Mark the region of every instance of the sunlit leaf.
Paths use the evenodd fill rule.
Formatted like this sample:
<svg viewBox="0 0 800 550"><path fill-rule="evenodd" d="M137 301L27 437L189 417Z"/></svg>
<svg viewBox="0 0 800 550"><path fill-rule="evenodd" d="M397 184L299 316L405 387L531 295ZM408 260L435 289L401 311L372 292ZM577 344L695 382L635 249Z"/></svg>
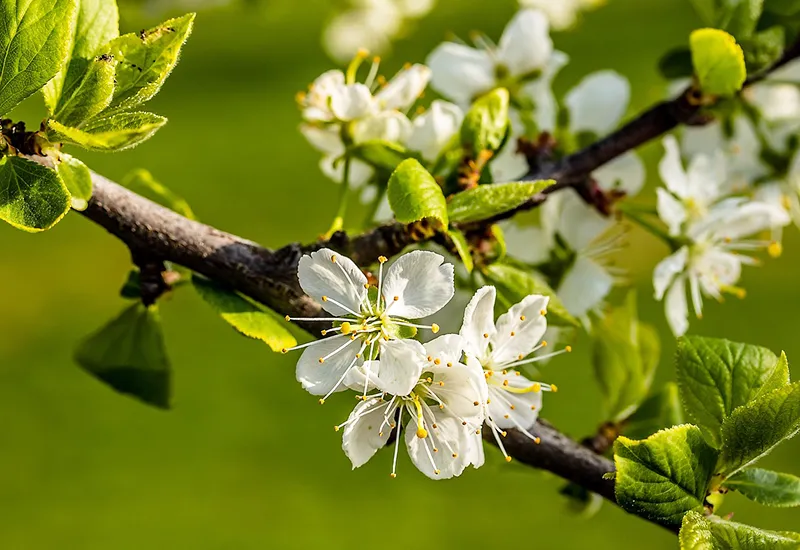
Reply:
<svg viewBox="0 0 800 550"><path fill-rule="evenodd" d="M119 151L133 147L148 139L167 122L166 118L148 112L125 112L96 118L79 129L65 126L54 120L48 120L49 134L50 141L70 143L90 150L105 151Z"/></svg>
<svg viewBox="0 0 800 550"><path fill-rule="evenodd" d="M554 184L554 180L538 180L540 181L500 183L496 184L480 185L472 189L460 192L452 196L448 204L449 217L451 222L462 223L484 220L512 210L523 204L540 192Z"/></svg>
<svg viewBox="0 0 800 550"><path fill-rule="evenodd" d="M740 493L747 498L763 505L781 507L793 507L800 506L800 478L789 474L756 468L749 468L740 471L726 480L724 486Z"/></svg>
<svg viewBox="0 0 800 550"><path fill-rule="evenodd" d="M87 166L80 160L65 153L61 152L59 160L55 165L56 171L66 186L71 196L71 206L76 210L83 210L87 207L88 201L91 197L92 191L92 184L91 173Z"/></svg>
<svg viewBox="0 0 800 550"><path fill-rule="evenodd" d="M70 196L66 187L56 172L37 163L20 157L11 156L0 159L0 218L18 228L27 231L34 232L48 229L54 225L70 210Z"/></svg>
<svg viewBox="0 0 800 550"><path fill-rule="evenodd" d="M416 159L407 159L400 164L390 177L388 184L388 200L396 219L402 223L410 223L426 218L431 218L439 221L445 228L448 224L447 205L440 186L429 172Z"/></svg>

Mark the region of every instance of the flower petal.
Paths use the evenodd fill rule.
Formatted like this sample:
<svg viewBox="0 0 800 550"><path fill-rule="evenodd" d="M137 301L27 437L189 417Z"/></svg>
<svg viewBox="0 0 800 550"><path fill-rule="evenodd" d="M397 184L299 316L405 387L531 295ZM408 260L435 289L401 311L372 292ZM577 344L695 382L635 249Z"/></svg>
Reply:
<svg viewBox="0 0 800 550"><path fill-rule="evenodd" d="M341 139L341 134L337 126L331 126L321 127L303 123L300 127L300 131L312 147L327 155L340 156L345 152L345 147Z"/></svg>
<svg viewBox="0 0 800 550"><path fill-rule="evenodd" d="M359 360L354 361L361 345L360 341L352 341L345 337L338 336L336 337L326 338L305 349L297 363L296 377L306 391L314 395L326 395L338 385L335 391L342 391L348 388L343 383L339 383L345 375L349 367L355 367ZM320 364L320 359L334 352L343 345L345 347L326 359Z"/></svg>
<svg viewBox="0 0 800 550"><path fill-rule="evenodd" d="M488 409L488 413L491 419L500 429L520 428L528 430L535 424L542 406L542 391L535 392L531 391L524 393L515 393L506 390L502 384L506 379L509 383L508 387L518 389L529 389L534 383L521 374L517 375L515 371L508 371L505 376L500 372L495 372L492 377L498 377L489 387L490 403Z"/></svg>
<svg viewBox="0 0 800 550"><path fill-rule="evenodd" d="M400 144L405 142L411 134L412 126L406 115L396 111L384 111L374 115L359 120L354 124L353 133L353 138L355 143L362 143L367 141L376 140L386 141L392 143Z"/></svg>
<svg viewBox="0 0 800 550"><path fill-rule="evenodd" d="M412 424L406 429L405 440L409 456L417 468L424 474L432 479L447 479L460 475L468 464L469 455L463 447L466 441L465 433L469 429L463 426L455 418L443 415L439 412L433 412L427 405L423 405L426 410L426 423L428 435L424 438L419 438ZM436 424L437 428L432 428L432 424Z"/></svg>
<svg viewBox="0 0 800 550"><path fill-rule="evenodd" d="M519 181L530 169L528 162L524 154L517 151L517 138L512 136L497 156L493 158L489 165L493 180L499 182Z"/></svg>
<svg viewBox="0 0 800 550"><path fill-rule="evenodd" d="M356 189L362 186L371 179L374 173L374 169L369 165L358 159L351 158L350 162L349 185L351 189ZM320 168L325 176L337 183L342 183L344 175L344 159L339 155L323 157L320 162Z"/></svg>
<svg viewBox="0 0 800 550"><path fill-rule="evenodd" d="M423 371L432 375L432 382L429 387L429 391L437 397L445 406L444 411L461 421L465 421L474 426L479 426L483 423L484 405L489 390L485 388L486 382L482 368L476 368L474 363L469 366L462 363L456 362L447 367L445 363L426 367Z"/></svg>
<svg viewBox="0 0 800 550"><path fill-rule="evenodd" d="M524 93L530 98L535 106L534 117L539 131L555 131L558 106L552 90L552 81L556 74L568 63L569 58L564 52L554 51L541 77L526 84L523 88Z"/></svg>
<svg viewBox="0 0 800 550"><path fill-rule="evenodd" d="M343 121L350 121L365 117L375 112L376 108L374 99L368 87L363 84L357 83L355 84L338 86L331 96L330 103L331 109L336 118Z"/></svg>
<svg viewBox="0 0 800 550"><path fill-rule="evenodd" d="M447 98L461 105L469 105L474 97L491 89L495 86L494 65L491 58L487 52L474 49L464 45L447 42L436 47L428 57L426 63L432 69L431 85L434 89Z"/></svg>
<svg viewBox="0 0 800 550"><path fill-rule="evenodd" d="M429 356L440 359L443 364L450 362L455 363L460 362L463 354L463 340L461 336L456 334L447 334L438 337L424 344L425 353Z"/></svg>
<svg viewBox="0 0 800 550"><path fill-rule="evenodd" d="M404 396L409 395L418 382L425 366L427 364L425 350L421 344L414 340L405 339L385 341L381 345L379 367L376 376L376 384L381 391L398 396Z"/></svg>
<svg viewBox="0 0 800 550"><path fill-rule="evenodd" d="M498 45L497 56L509 71L512 76L517 77L525 75L533 71L544 69L553 51L553 43L549 34L549 23L546 17L542 12L534 10L521 10L512 19L506 27Z"/></svg>
<svg viewBox="0 0 800 550"><path fill-rule="evenodd" d="M336 70L329 70L318 77L311 85L308 92L303 101L303 119L309 121L329 121L333 119L333 115L330 108L329 100L332 94L341 86L345 85L345 76L342 71Z"/></svg>
<svg viewBox="0 0 800 550"><path fill-rule="evenodd" d="M514 222L501 223L501 227L506 244L508 249L514 257L527 263L538 264L547 262L550 258L550 252L553 246L553 236L542 228L533 226L524 226Z"/></svg>
<svg viewBox="0 0 800 550"><path fill-rule="evenodd" d="M374 96L380 108L390 110L395 109L405 111L413 105L423 92L431 78L431 71L427 66L420 64L415 64L409 68L402 70L393 78Z"/></svg>
<svg viewBox="0 0 800 550"><path fill-rule="evenodd" d="M722 192L722 187L726 179L726 173L725 158L721 151L716 151L712 156L696 155L692 158L687 171L688 187L690 196L696 199L702 204L710 204L719 198Z"/></svg>
<svg viewBox="0 0 800 550"><path fill-rule="evenodd" d="M428 251L417 250L403 255L395 261L387 271L383 282L382 291L390 316L411 319L417 319L431 315L446 305L454 295L454 268L452 264L446 263L441 255Z"/></svg>
<svg viewBox="0 0 800 550"><path fill-rule="evenodd" d="M301 258L298 265L298 276L301 287L305 293L322 304L323 308L334 316L356 313L360 312L362 302L366 293L367 278L355 264L350 259L327 248L323 248ZM328 298L338 302L341 306L334 304Z"/></svg>
<svg viewBox="0 0 800 550"><path fill-rule="evenodd" d="M518 303L510 307L508 311L499 317L496 324L496 334L490 339L492 346L492 351L490 355L490 364L493 368L502 369L504 365L518 360L532 353L539 344L547 328L545 313L549 301L548 297L540 295L529 295Z"/></svg>
<svg viewBox="0 0 800 550"><path fill-rule="evenodd" d="M665 301L665 312L668 323L673 333L677 337L682 336L687 330L689 325L688 320L688 306L685 291L685 277L681 276L676 279L666 294Z"/></svg>
<svg viewBox="0 0 800 550"><path fill-rule="evenodd" d="M428 110L414 119L413 124L413 129L406 144L409 149L420 152L425 160L432 162L436 160L441 153L459 131L464 116L462 111L457 105L441 100L434 100Z"/></svg>
<svg viewBox="0 0 800 550"><path fill-rule="evenodd" d="M545 204L555 197L559 216L556 222L557 231L572 250L579 253L586 251L608 230L615 224L613 219L602 215L594 208L589 206L572 188L552 195Z"/></svg>
<svg viewBox="0 0 800 550"><path fill-rule="evenodd" d="M354 469L359 467L366 463L380 448L384 447L392 431L390 427L383 425L385 416L391 419L395 416L388 408L388 403L378 399L370 399L359 402L351 413L343 432L342 447L346 455L350 460Z"/></svg>
<svg viewBox="0 0 800 550"><path fill-rule="evenodd" d="M659 174L666 187L679 198L688 198L690 195L690 191L688 178L684 170L677 141L674 136L670 135L662 140L665 150L665 155L661 160L659 164Z"/></svg>
<svg viewBox="0 0 800 550"><path fill-rule="evenodd" d="M481 362L488 361L488 349L490 341L494 336L496 332L494 320L494 308L496 297L496 290L494 286L485 286L477 290L465 309L463 324L459 333L462 338L465 352Z"/></svg>
<svg viewBox="0 0 800 550"><path fill-rule="evenodd" d="M593 177L597 181L602 189L607 192L613 190L622 191L628 196L633 196L639 193L644 185L646 177L646 172L644 164L638 155L633 152L629 152L620 156L591 173Z"/></svg>
<svg viewBox="0 0 800 550"><path fill-rule="evenodd" d="M669 234L675 236L680 235L682 226L688 220L688 213L686 208L682 202L674 197L672 194L663 188L657 188L657 211L660 219L667 225Z"/></svg>
<svg viewBox="0 0 800 550"><path fill-rule="evenodd" d="M664 259L655 267L653 275L653 282L656 300L661 300L668 288L676 277L685 271L687 265L689 252L688 247L684 246L676 252Z"/></svg>
<svg viewBox="0 0 800 550"><path fill-rule="evenodd" d="M627 79L614 71L606 70L596 72L587 76L566 95L565 102L570 114L570 127L575 132L586 131L593 132L599 136L604 136L616 127L627 109L630 98L630 85Z"/></svg>
<svg viewBox="0 0 800 550"><path fill-rule="evenodd" d="M614 286L614 277L596 262L584 256L579 255L564 277L557 291L559 297L570 314L579 318L599 306Z"/></svg>

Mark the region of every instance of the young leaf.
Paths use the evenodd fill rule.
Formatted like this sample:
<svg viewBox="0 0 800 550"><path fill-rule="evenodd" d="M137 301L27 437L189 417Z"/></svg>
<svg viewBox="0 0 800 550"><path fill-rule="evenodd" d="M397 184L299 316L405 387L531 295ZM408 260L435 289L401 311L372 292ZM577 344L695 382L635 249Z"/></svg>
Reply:
<svg viewBox="0 0 800 550"><path fill-rule="evenodd" d="M784 28L776 25L755 34L749 38L741 42L744 53L747 70L748 74L753 74L770 67L779 60L783 53L785 48L785 32Z"/></svg>
<svg viewBox="0 0 800 550"><path fill-rule="evenodd" d="M48 136L51 141L71 143L90 150L103 151L119 151L133 147L148 139L161 127L167 122L166 118L148 112L125 112L93 119L86 124L80 129L66 126L54 120L49 120L47 124L49 128Z"/></svg>
<svg viewBox="0 0 800 550"><path fill-rule="evenodd" d="M66 187L56 172L37 163L20 157L8 156L0 159L0 218L14 226L25 231L34 232L48 229L54 225L70 210L70 196Z"/></svg>
<svg viewBox="0 0 800 550"><path fill-rule="evenodd" d="M19 103L43 87L61 68L68 53L70 38L74 29L77 10L77 0L3 0L0 4L0 52L3 61L0 67L0 115L6 115Z"/></svg>
<svg viewBox="0 0 800 550"><path fill-rule="evenodd" d="M504 88L498 88L477 99L466 114L460 130L462 146L476 155L483 151L496 152L503 144L509 125L509 92Z"/></svg>
<svg viewBox="0 0 800 550"><path fill-rule="evenodd" d="M787 16L797 15L800 11L800 0L765 0L765 10L769 11L778 15Z"/></svg>
<svg viewBox="0 0 800 550"><path fill-rule="evenodd" d="M239 332L248 337L260 340L268 344L273 351L277 351L294 346L297 342L290 332L286 328L287 324L273 313L261 308L244 298L234 291L208 279L192 276L193 285L203 300L214 308L226 322L230 324Z"/></svg>
<svg viewBox="0 0 800 550"><path fill-rule="evenodd" d="M690 0L690 1L703 24L708 26L712 26L716 23L718 6L717 5L720 0Z"/></svg>
<svg viewBox="0 0 800 550"><path fill-rule="evenodd" d="M541 276L531 270L525 270L516 266L500 262L496 262L486 267L484 276L494 284L501 299L506 301L509 306L517 303L527 296L533 294L541 294L550 298L547 308L547 316L548 324L563 326L579 327L579 322L567 310L554 291Z"/></svg>
<svg viewBox="0 0 800 550"><path fill-rule="evenodd" d="M187 218L193 220L197 219L187 201L173 192L154 178L150 172L144 169L136 169L129 173L121 182L123 186L165 207L170 209Z"/></svg>
<svg viewBox="0 0 800 550"><path fill-rule="evenodd" d="M466 270L471 273L474 267L473 257L470 252L468 243L463 233L457 229L452 228L447 231L447 234L452 241Z"/></svg>
<svg viewBox="0 0 800 550"><path fill-rule="evenodd" d="M633 414L624 422L623 434L631 439L644 439L660 430L685 423L677 385L671 382L664 385L662 390L646 399Z"/></svg>
<svg viewBox="0 0 800 550"><path fill-rule="evenodd" d="M112 40L106 47L111 55L118 61L116 73L116 87L110 109L127 109L138 105L152 98L159 90L163 83L177 63L181 47L191 32L195 15L191 13L178 18L171 19L152 29L124 35Z"/></svg>
<svg viewBox="0 0 800 550"><path fill-rule="evenodd" d="M635 292L630 292L624 306L613 309L593 325L593 362L595 373L602 390L607 418L617 421L624 419L635 411L649 391L660 354L660 342L657 334L651 326L642 324L638 320Z"/></svg>
<svg viewBox="0 0 800 550"><path fill-rule="evenodd" d="M677 377L681 390L681 396L689 416L698 424L712 445L720 447L720 428L723 422L736 408L746 404L762 392L769 391L785 385L789 382L787 365L780 362L777 356L766 348L745 344L736 343L723 339L696 337L691 336L679 339L677 355Z"/></svg>
<svg viewBox="0 0 800 550"><path fill-rule="evenodd" d="M503 183L483 185L456 194L452 196L448 205L448 213L451 222L459 222L463 223L484 220L514 209L555 183L553 180L538 180L540 181Z"/></svg>
<svg viewBox="0 0 800 550"><path fill-rule="evenodd" d="M763 505L779 507L793 507L800 506L800 478L792 475L758 468L749 468L740 471L726 480L723 484L724 487L737 491L747 498Z"/></svg>
<svg viewBox="0 0 800 550"><path fill-rule="evenodd" d="M83 342L75 352L75 361L88 372L117 391L134 397L148 404L165 409L170 408L171 380L171 372L169 360L167 356L157 306L146 307L139 302L124 310L120 315Z"/></svg>
<svg viewBox="0 0 800 550"><path fill-rule="evenodd" d="M114 79L116 60L108 56L100 56L91 60L78 58L71 61L63 85L63 90L54 110L52 117L66 126L78 127L83 123L101 112L110 104L114 91Z"/></svg>
<svg viewBox="0 0 800 550"><path fill-rule="evenodd" d="M52 115L55 111L62 93L65 78L73 62L87 62L99 55L110 52L100 51L100 47L119 35L118 26L118 10L116 0L78 0L77 21L72 34L68 39L68 45L65 64L59 73L42 89L48 111Z"/></svg>
<svg viewBox="0 0 800 550"><path fill-rule="evenodd" d="M718 471L729 476L750 465L769 453L780 443L796 435L800 428L800 383L795 383L772 391L761 396L750 403L737 409L723 422L721 431L722 439L722 451Z"/></svg>
<svg viewBox="0 0 800 550"><path fill-rule="evenodd" d="M66 186L71 196L71 206L76 210L84 210L87 206L92 193L92 186L91 173L87 166L80 160L65 153L61 152L59 161L55 165L56 171Z"/></svg>
<svg viewBox="0 0 800 550"><path fill-rule="evenodd" d="M723 0L724 8L720 18L718 26L724 29L731 34L739 39L747 38L752 34L760 17L763 10L764 0Z"/></svg>
<svg viewBox="0 0 800 550"><path fill-rule="evenodd" d="M388 182L388 200L397 220L402 223L411 223L426 218L432 218L438 220L445 228L448 224L448 217L446 200L439 185L426 169L415 159L407 159L400 164L392 174Z"/></svg>
<svg viewBox="0 0 800 550"><path fill-rule="evenodd" d="M718 452L706 444L698 428L691 425L682 425L667 430L661 431L642 441L634 441L624 437L618 438L614 445L615 461L617 471L615 491L618 502L625 510L663 524L680 524L683 515L690 510L702 511L708 482L713 474Z"/></svg>
<svg viewBox="0 0 800 550"><path fill-rule="evenodd" d="M706 94L718 96L731 96L740 90L746 78L746 71L743 51L730 34L718 29L705 28L693 31L690 36L690 46L694 68L701 90Z"/></svg>
<svg viewBox="0 0 800 550"><path fill-rule="evenodd" d="M716 516L704 516L697 512L689 512L684 516L679 536L680 550L797 550L800 546L796 533L781 533L763 530L747 525L725 520Z"/></svg>

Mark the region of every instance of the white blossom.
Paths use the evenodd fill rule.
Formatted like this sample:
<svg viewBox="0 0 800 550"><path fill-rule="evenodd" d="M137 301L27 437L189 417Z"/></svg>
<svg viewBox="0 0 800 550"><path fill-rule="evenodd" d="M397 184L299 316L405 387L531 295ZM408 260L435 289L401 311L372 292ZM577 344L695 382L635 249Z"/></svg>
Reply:
<svg viewBox="0 0 800 550"><path fill-rule="evenodd" d="M323 336L334 335L290 349L305 349L297 364L297 379L308 392L322 396L321 403L334 392L345 389L344 380L351 370L379 358L381 369L376 374L383 388L402 394L409 392L418 379L417 369L416 342L410 339L419 327L438 332L438 325L418 325L408 321L429 316L444 307L454 294L453 265L443 263L444 257L429 251L413 251L398 258L382 276L386 258L381 257L377 285L373 287L359 268L348 258L328 249L322 249L300 258L297 277L304 292L319 302L332 317L308 318L286 318L290 320L333 322L336 327L322 331Z"/></svg>
<svg viewBox="0 0 800 550"><path fill-rule="evenodd" d="M434 162L458 134L464 117L462 110L457 105L441 100L434 100L428 110L414 118L412 130L406 144L409 149L420 152L426 161Z"/></svg>
<svg viewBox="0 0 800 550"><path fill-rule="evenodd" d="M604 4L606 0L519 0L520 5L525 8L533 8L542 10L549 20L552 27L557 30L562 30L570 27L574 25L580 12L584 10L595 8Z"/></svg>

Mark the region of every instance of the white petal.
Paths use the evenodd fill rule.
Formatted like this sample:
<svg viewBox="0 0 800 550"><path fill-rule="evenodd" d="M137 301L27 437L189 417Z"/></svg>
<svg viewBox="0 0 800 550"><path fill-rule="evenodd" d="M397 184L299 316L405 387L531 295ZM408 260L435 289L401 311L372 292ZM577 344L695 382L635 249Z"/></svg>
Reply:
<svg viewBox="0 0 800 550"><path fill-rule="evenodd" d="M334 337L321 340L320 342L305 349L297 363L296 376L303 388L313 395L326 395L337 385L353 362L361 346L361 341L352 341L345 337ZM324 357L345 345L342 350L320 363L319 359ZM348 388L342 382L335 391L342 391Z"/></svg>
<svg viewBox="0 0 800 550"><path fill-rule="evenodd" d="M464 320L459 334L462 338L465 352L482 362L488 359L488 346L496 331L494 320L494 308L496 296L496 289L492 286L484 286L477 291L465 309Z"/></svg>
<svg viewBox="0 0 800 550"><path fill-rule="evenodd" d="M524 393L515 393L506 390L503 384L505 380L509 383L507 387L517 389L529 389L534 383L523 375L517 375L515 370L510 370L505 375L496 370L492 376L493 380L489 387L490 402L489 407L489 415L494 423L501 429L506 429L519 427L528 430L535 424L542 406L542 391L535 392L531 391Z"/></svg>
<svg viewBox="0 0 800 550"><path fill-rule="evenodd" d="M674 197L673 195L663 188L657 188L657 210L659 217L668 227L668 231L670 235L676 236L681 234L681 228L688 218L688 214L686 208L682 202Z"/></svg>
<svg viewBox="0 0 800 550"><path fill-rule="evenodd" d="M426 367L423 372L430 373L433 379L429 389L445 406L444 411L462 421L466 421L474 426L479 426L483 423L484 405L488 391L483 370L472 365L468 366L459 362L448 367L445 363Z"/></svg>
<svg viewBox="0 0 800 550"><path fill-rule="evenodd" d="M374 169L369 165L358 159L352 158L350 162L349 184L351 189L357 189L369 181L372 177L374 173ZM325 176L337 183L342 183L344 175L344 160L339 155L323 157L320 162L320 168Z"/></svg>
<svg viewBox="0 0 800 550"><path fill-rule="evenodd" d="M346 387L357 392L363 392L364 390L371 391L379 387L379 381L377 375L380 369L379 361L365 361L359 365L349 370L343 382Z"/></svg>
<svg viewBox="0 0 800 550"><path fill-rule="evenodd" d="M331 314L336 316L350 313L348 309L356 313L360 312L362 302L367 291L364 286L367 282L366 277L356 265L350 259L327 248L323 248L301 258L298 265L298 276L300 284L304 292L322 304L323 308ZM324 300L323 296L339 302L343 307Z"/></svg>
<svg viewBox="0 0 800 550"><path fill-rule="evenodd" d="M558 105L552 91L551 81L556 75L569 61L569 57L561 51L554 51L541 77L527 84L523 88L524 93L530 98L535 106L534 114L536 123L540 131L555 131Z"/></svg>
<svg viewBox="0 0 800 550"><path fill-rule="evenodd" d="M455 334L447 334L438 337L424 344L423 346L427 355L440 359L443 364L450 362L455 364L460 362L463 354L464 346L462 336Z"/></svg>
<svg viewBox="0 0 800 550"><path fill-rule="evenodd" d="M720 294L720 288L724 286L731 286L737 283L741 275L742 256L714 248L710 248L693 262L693 273L699 278L700 284L705 293L718 298Z"/></svg>
<svg viewBox="0 0 800 550"><path fill-rule="evenodd" d="M688 198L690 194L688 178L684 170L677 141L674 137L671 135L664 138L662 142L665 148L665 155L661 160L659 164L659 174L666 187L674 194L680 198Z"/></svg>
<svg viewBox="0 0 800 550"><path fill-rule="evenodd" d="M553 51L553 43L549 35L549 23L543 13L535 10L521 10L514 16L505 29L498 45L497 56L509 71L512 76L523 76L535 70L543 70L548 62Z"/></svg>
<svg viewBox="0 0 800 550"><path fill-rule="evenodd" d="M465 456L465 460L468 464L472 464L474 468L479 468L484 464L485 458L482 435L479 430L475 430L479 433L476 433L471 430L465 430L461 432L463 440L461 444L462 452Z"/></svg>
<svg viewBox="0 0 800 550"><path fill-rule="evenodd" d="M412 150L420 152L425 160L432 162L436 160L441 153L459 131L463 118L463 111L454 104L440 100L435 100L426 112L416 117L413 122L413 129L406 145Z"/></svg>
<svg viewBox="0 0 800 550"><path fill-rule="evenodd" d="M579 255L564 277L556 292L569 313L576 317L581 317L591 310L598 307L614 286L614 278L604 268L594 261L586 257Z"/></svg>
<svg viewBox="0 0 800 550"><path fill-rule="evenodd" d="M679 277L672 285L666 295L665 300L665 312L668 323L673 333L677 337L682 336L687 330L689 325L688 320L688 306L685 291L685 277Z"/></svg>
<svg viewBox="0 0 800 550"><path fill-rule="evenodd" d="M463 45L447 42L436 47L428 57L426 63L432 69L431 85L434 89L447 98L461 105L469 105L474 97L491 89L495 86L494 65L489 55L484 51L477 50Z"/></svg>
<svg viewBox="0 0 800 550"><path fill-rule="evenodd" d="M667 289L672 283L676 276L680 274L686 269L689 251L685 246L666 258L659 263L654 270L653 279L656 300L662 300Z"/></svg>
<svg viewBox="0 0 800 550"><path fill-rule="evenodd" d="M357 10L346 11L335 17L325 26L322 39L325 49L332 58L343 64L348 63L360 48L373 52L381 52L389 48L391 44L390 39L397 30L400 19L392 15L381 17L378 21L386 24L375 24L376 17L373 9L355 9Z"/></svg>
<svg viewBox="0 0 800 550"><path fill-rule="evenodd" d="M496 324L496 334L490 339L492 347L490 358L490 365L499 369L506 364L518 360L522 357L529 355L540 342L547 328L545 313L550 298L540 295L529 295L519 302L510 307L508 311L499 317Z"/></svg>
<svg viewBox="0 0 800 550"><path fill-rule="evenodd" d="M725 158L721 151L717 151L712 156L700 155L693 157L689 165L687 172L689 195L697 200L702 204L709 204L718 199L721 193L721 188L726 178Z"/></svg>
<svg viewBox="0 0 800 550"><path fill-rule="evenodd" d="M493 180L497 182L504 182L517 181L527 174L530 169L526 157L517 151L517 137L512 137L496 157L494 157L489 165Z"/></svg>
<svg viewBox="0 0 800 550"><path fill-rule="evenodd" d="M390 80L388 84L377 93L375 97L380 108L389 110L394 109L405 111L413 105L420 96L429 82L431 75L431 70L423 64L415 64L411 67L403 70Z"/></svg>
<svg viewBox="0 0 800 550"><path fill-rule="evenodd" d="M330 126L322 127L306 124L300 125L300 131L306 139L315 149L328 155L336 156L340 156L346 151L341 139L341 134L337 126Z"/></svg>
<svg viewBox="0 0 800 550"><path fill-rule="evenodd" d="M614 220L601 214L594 208L590 206L571 188L557 193L558 199L557 203L560 210L556 229L573 251L579 252L588 250L592 244L614 225ZM546 204L554 197L551 195Z"/></svg>
<svg viewBox="0 0 800 550"><path fill-rule="evenodd" d="M386 444L392 430L389 426L382 426L385 415L392 419L394 414L388 410L386 402L376 399L370 399L358 403L348 418L348 423L344 428L343 434L342 447L346 455L350 460L354 468L358 468L364 464L381 448Z"/></svg>
<svg viewBox="0 0 800 550"><path fill-rule="evenodd" d="M416 250L401 256L389 267L384 278L382 291L390 316L411 319L417 319L431 315L446 305L454 295L454 268L452 264L446 263L441 255L428 251Z"/></svg>
<svg viewBox="0 0 800 550"><path fill-rule="evenodd" d="M593 132L599 136L604 136L616 127L627 109L630 98L630 85L627 79L613 71L607 70L597 72L587 76L574 88L566 96L565 103L569 110L570 116L570 126L574 132L587 131Z"/></svg>
<svg viewBox="0 0 800 550"><path fill-rule="evenodd" d="M350 121L365 117L375 112L376 108L374 99L368 87L359 83L337 87L331 98L331 109L336 118L343 121Z"/></svg>
<svg viewBox="0 0 800 550"><path fill-rule="evenodd" d="M553 246L553 236L540 227L528 226L522 226L517 223L512 221L512 222L501 223L501 226L506 245L511 255L518 259L531 264L538 264L546 262L550 259L550 252Z"/></svg>
<svg viewBox="0 0 800 550"><path fill-rule="evenodd" d="M774 84L766 82L761 85L753 87L749 92L752 96L752 100L756 105L760 107L762 115L770 122L797 119L800 114L800 90L798 90L797 84Z"/></svg>
<svg viewBox="0 0 800 550"><path fill-rule="evenodd" d="M704 154L709 155L717 151L725 148L725 137L723 136L721 124L718 122L713 122L703 126L687 126L683 128L681 139L681 149L688 158L698 154Z"/></svg>
<svg viewBox="0 0 800 550"><path fill-rule="evenodd" d="M379 389L392 395L403 396L408 395L418 382L424 368L427 363L425 350L421 344L414 340L392 340L381 343L379 367L376 378Z"/></svg>
<svg viewBox="0 0 800 550"><path fill-rule="evenodd" d="M646 172L644 164L638 155L633 152L629 152L615 159L593 172L592 175L604 191L618 190L626 193L627 196L633 196L639 193L644 185L646 177Z"/></svg>
<svg viewBox="0 0 800 550"><path fill-rule="evenodd" d="M419 470L431 479L447 479L461 474L467 465L468 456L462 448L466 439L463 433L469 429L463 426L455 418L444 416L434 411L428 425L437 424L437 429L428 429L428 436L424 438L419 438L412 423L406 430L405 439L408 452L412 461ZM434 447L438 452L433 452Z"/></svg>
<svg viewBox="0 0 800 550"><path fill-rule="evenodd" d="M330 70L319 76L312 84L304 101L303 118L309 121L332 121L333 115L330 109L329 100L331 96L337 88L345 84L345 77L341 70Z"/></svg>
<svg viewBox="0 0 800 550"><path fill-rule="evenodd" d="M729 213L722 218L719 225L713 232L715 240L727 240L736 241L746 237L777 226L784 226L791 223L791 219L785 209L778 205L754 201L750 201L734 209L730 209ZM708 216L714 216L713 210Z"/></svg>
<svg viewBox="0 0 800 550"><path fill-rule="evenodd" d="M408 118L402 113L395 111L384 111L372 116L360 119L354 124L353 133L353 138L355 143L361 143L373 140L379 140L399 144L405 143L412 131L412 125Z"/></svg>

